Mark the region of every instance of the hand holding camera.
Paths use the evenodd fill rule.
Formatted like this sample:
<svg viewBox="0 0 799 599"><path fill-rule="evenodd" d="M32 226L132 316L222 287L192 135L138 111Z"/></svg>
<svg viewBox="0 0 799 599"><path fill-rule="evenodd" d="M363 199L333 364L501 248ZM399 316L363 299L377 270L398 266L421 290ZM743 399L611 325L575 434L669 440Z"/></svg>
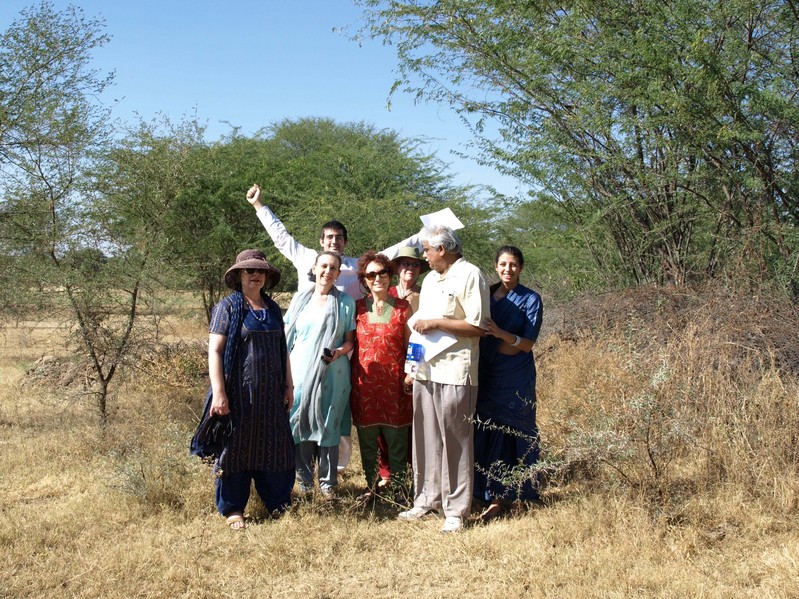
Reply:
<svg viewBox="0 0 799 599"><path fill-rule="evenodd" d="M328 364L332 362L335 356L335 351L328 348L323 348L323 352L321 357L322 361Z"/></svg>

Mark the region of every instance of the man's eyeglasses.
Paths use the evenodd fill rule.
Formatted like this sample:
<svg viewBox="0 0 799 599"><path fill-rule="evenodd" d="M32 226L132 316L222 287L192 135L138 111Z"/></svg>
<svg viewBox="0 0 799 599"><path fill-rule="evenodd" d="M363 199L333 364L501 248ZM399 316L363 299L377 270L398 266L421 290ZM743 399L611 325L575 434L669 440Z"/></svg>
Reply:
<svg viewBox="0 0 799 599"><path fill-rule="evenodd" d="M243 268L244 272L249 275L258 274L266 274L266 269L252 268Z"/></svg>
<svg viewBox="0 0 799 599"><path fill-rule="evenodd" d="M384 269L383 270L377 271L368 272L364 273L364 277L369 280L373 280L377 277L388 277L389 273Z"/></svg>

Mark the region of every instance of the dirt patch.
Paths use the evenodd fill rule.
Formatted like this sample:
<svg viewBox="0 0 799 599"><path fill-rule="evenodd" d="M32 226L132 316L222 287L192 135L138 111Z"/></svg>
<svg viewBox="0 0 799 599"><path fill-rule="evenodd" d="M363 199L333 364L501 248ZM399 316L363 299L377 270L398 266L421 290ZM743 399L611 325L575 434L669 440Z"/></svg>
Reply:
<svg viewBox="0 0 799 599"><path fill-rule="evenodd" d="M93 376L93 371L88 361L77 361L73 358L66 356L57 356L48 355L40 357L26 372L21 381L22 386L30 385L49 390L70 389L87 389L92 386Z"/></svg>

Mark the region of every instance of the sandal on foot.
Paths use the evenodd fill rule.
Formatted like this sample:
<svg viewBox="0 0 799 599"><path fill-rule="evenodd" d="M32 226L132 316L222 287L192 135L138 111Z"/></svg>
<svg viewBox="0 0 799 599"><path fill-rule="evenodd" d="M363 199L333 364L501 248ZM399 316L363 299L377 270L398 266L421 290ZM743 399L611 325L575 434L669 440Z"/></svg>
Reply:
<svg viewBox="0 0 799 599"><path fill-rule="evenodd" d="M480 521L484 522L488 522L502 515L504 510L502 504L496 503L492 503L483 511L479 517Z"/></svg>
<svg viewBox="0 0 799 599"><path fill-rule="evenodd" d="M226 519L226 521L231 530L242 530L246 528L245 520L242 514L238 513L230 514Z"/></svg>

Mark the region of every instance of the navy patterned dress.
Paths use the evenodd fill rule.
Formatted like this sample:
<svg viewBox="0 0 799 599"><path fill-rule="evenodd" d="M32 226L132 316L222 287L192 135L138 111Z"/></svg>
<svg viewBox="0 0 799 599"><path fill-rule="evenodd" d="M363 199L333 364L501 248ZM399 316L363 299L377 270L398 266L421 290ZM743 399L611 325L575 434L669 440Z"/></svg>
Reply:
<svg viewBox="0 0 799 599"><path fill-rule="evenodd" d="M476 424L474 438L476 466L473 497L488 502L495 498L510 500L528 500L537 498L538 492L532 477L512 483L507 478L514 479L511 470L535 465L539 458L539 433L536 421L536 369L533 352L520 352L511 356L497 352L502 340L492 336L487 336L480 339L479 383L476 416L480 422ZM499 327L515 335L536 341L540 330L543 314L542 302L538 293L520 284L498 301L492 297L497 285L491 287L491 317Z"/></svg>
<svg viewBox="0 0 799 599"><path fill-rule="evenodd" d="M287 353L283 322L279 307L271 299L264 297L268 309L255 312L244 306L242 323L238 333L230 330L235 303L226 298L214 307L209 332L228 336L238 334L237 345L229 369L226 364L226 389L232 419L236 429L218 459L217 467L222 475L245 471L283 472L294 468L294 444L289 424L288 414L283 402Z"/></svg>

